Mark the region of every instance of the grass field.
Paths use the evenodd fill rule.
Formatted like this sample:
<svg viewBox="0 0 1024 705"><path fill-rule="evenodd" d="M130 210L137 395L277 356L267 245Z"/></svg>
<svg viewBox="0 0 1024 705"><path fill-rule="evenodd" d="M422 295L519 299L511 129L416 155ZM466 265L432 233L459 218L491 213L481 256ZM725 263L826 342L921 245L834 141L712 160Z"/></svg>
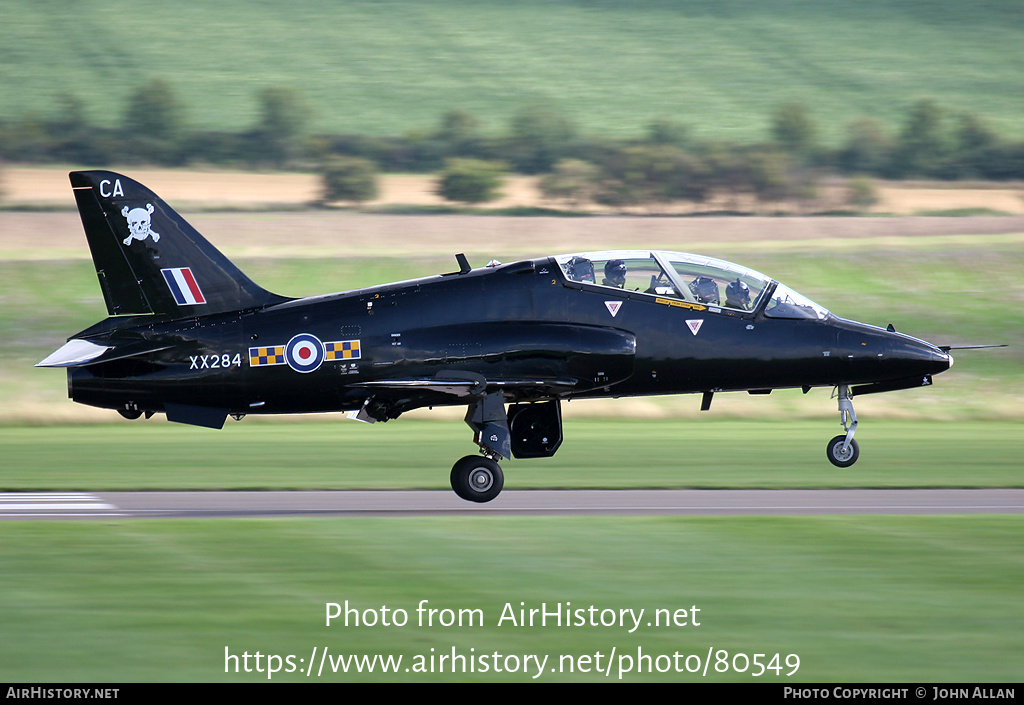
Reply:
<svg viewBox="0 0 1024 705"><path fill-rule="evenodd" d="M256 94L267 85L301 86L313 130L337 133L400 134L434 127L443 113L456 107L482 117L487 133L505 132L510 117L524 106L543 102L568 115L587 133L637 136L653 118L670 118L692 127L699 137L748 141L765 139L770 112L783 101L799 101L810 107L826 141L836 143L849 120L868 114L897 127L911 102L928 96L953 111L970 111L987 117L998 132L1018 139L1024 135L1024 96L1019 89L1020 67L1024 62L1024 12L1018 4L991 0L967 4L929 0L843 0L826 3L798 0L757 3L733 0L609 2L529 1L507 3L467 0L428 4L411 0L307 0L289 5L235 0L213 4L175 4L138 0L126 8L92 1L48 3L14 0L5 4L0 33L0 118L53 114L59 94L73 93L85 101L89 120L109 127L118 124L129 94L152 77L164 77L187 107L190 124L201 129L247 130L258 120Z"/></svg>
<svg viewBox="0 0 1024 705"><path fill-rule="evenodd" d="M707 673L628 673L621 679L696 682L1018 682L1021 674L1024 523L1020 517L847 517L807 518L430 518L316 520L152 521L6 524L0 548L0 598L5 638L0 641L0 674L6 680L26 682L268 681L267 655L292 656L296 669L307 669L314 646L333 655L403 655L399 673L301 675L278 672L272 681L531 681L536 669L523 670L525 654L550 656L539 681L618 682L624 656L673 657L727 651L730 664L736 654L798 656L796 674L715 673L715 658ZM640 628L497 624L505 608L540 608L543 603L581 608L646 610ZM408 673L416 657L450 655L453 649L464 657L500 655L503 673ZM405 610L410 619L404 627L325 625L326 602L346 603L360 611ZM482 625L418 627L416 609L423 599L434 609L480 610ZM262 672L225 673L225 654L263 653ZM700 626L647 626L654 610L683 608ZM565 654L590 673L569 673ZM594 671L608 663L616 649L609 676Z"/></svg>

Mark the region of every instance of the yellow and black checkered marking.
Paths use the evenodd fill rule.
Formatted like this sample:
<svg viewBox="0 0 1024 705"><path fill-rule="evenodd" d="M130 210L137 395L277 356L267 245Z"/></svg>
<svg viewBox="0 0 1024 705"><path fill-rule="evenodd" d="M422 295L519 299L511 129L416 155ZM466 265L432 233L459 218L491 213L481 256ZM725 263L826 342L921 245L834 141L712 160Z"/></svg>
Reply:
<svg viewBox="0 0 1024 705"><path fill-rule="evenodd" d="M338 360L361 359L360 344L360 340L351 340L349 341L343 341L329 342L325 343L326 361Z"/></svg>
<svg viewBox="0 0 1024 705"><path fill-rule="evenodd" d="M270 365L281 365L286 364L284 352L285 346L273 346L249 348L249 358L251 367Z"/></svg>
<svg viewBox="0 0 1024 705"><path fill-rule="evenodd" d="M656 298L655 301L660 304L676 307L684 308L699 311L703 311L707 309L706 306L699 304L691 303L674 299Z"/></svg>

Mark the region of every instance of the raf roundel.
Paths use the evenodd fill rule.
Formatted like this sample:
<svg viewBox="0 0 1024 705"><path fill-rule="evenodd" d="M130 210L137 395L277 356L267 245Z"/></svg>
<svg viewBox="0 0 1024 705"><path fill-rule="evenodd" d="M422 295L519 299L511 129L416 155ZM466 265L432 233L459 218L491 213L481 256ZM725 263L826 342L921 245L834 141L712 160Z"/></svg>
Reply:
<svg viewBox="0 0 1024 705"><path fill-rule="evenodd" d="M301 373L307 373L312 372L319 368L325 359L325 352L323 344L315 335L303 333L295 336L287 343L285 350L285 358L288 365L294 370Z"/></svg>

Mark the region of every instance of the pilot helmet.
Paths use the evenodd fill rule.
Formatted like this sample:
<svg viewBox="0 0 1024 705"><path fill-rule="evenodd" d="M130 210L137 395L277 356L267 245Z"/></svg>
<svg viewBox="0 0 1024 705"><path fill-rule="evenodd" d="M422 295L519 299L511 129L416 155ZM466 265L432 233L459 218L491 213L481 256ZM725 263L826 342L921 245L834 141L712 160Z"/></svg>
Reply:
<svg viewBox="0 0 1024 705"><path fill-rule="evenodd" d="M595 283L595 274L593 264L590 259L580 256L574 256L569 261L567 265L567 272L568 278L577 281L591 283Z"/></svg>
<svg viewBox="0 0 1024 705"><path fill-rule="evenodd" d="M702 303L715 304L719 304L719 294L718 287L714 280L703 276L699 276L690 283L689 288L697 300Z"/></svg>
<svg viewBox="0 0 1024 705"><path fill-rule="evenodd" d="M738 278L734 281L729 283L726 288L726 306L737 308L745 309L749 308L751 301L749 287Z"/></svg>
<svg viewBox="0 0 1024 705"><path fill-rule="evenodd" d="M606 281L607 280L617 286L622 287L625 283L627 268L623 260L619 259L614 259L607 262L604 269Z"/></svg>

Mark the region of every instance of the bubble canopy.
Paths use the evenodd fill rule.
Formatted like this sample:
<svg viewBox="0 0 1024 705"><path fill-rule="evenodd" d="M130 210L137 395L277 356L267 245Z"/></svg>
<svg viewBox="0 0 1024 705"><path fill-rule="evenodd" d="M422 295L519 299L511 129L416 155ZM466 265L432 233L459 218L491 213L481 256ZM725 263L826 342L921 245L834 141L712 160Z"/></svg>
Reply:
<svg viewBox="0 0 1024 705"><path fill-rule="evenodd" d="M762 308L768 317L825 320L830 314L827 310L791 289L756 271L719 259L680 252L653 250L610 250L559 255L554 258L567 279L581 283L619 289L706 305L712 310L716 308L752 312Z"/></svg>

